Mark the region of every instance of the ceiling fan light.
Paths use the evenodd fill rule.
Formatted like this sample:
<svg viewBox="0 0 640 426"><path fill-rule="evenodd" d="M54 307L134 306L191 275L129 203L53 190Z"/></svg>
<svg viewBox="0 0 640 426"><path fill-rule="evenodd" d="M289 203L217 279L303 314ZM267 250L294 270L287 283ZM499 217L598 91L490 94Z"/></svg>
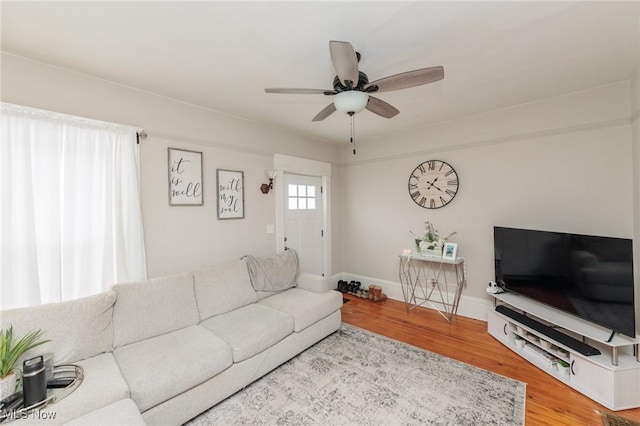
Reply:
<svg viewBox="0 0 640 426"><path fill-rule="evenodd" d="M364 92L356 90L350 90L348 91L344 91L334 95L333 102L337 111L345 113L357 113L362 111L366 106L368 101L369 95Z"/></svg>

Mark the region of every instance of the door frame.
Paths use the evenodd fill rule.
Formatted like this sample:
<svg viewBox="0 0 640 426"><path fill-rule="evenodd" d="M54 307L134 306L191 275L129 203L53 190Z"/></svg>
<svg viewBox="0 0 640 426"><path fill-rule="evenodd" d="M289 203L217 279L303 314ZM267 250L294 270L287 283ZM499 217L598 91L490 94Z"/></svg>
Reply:
<svg viewBox="0 0 640 426"><path fill-rule="evenodd" d="M284 173L321 177L322 229L323 229L322 248L323 261L322 270L322 275L327 277L332 275L332 264L331 211L330 197L331 189L331 164L323 162L278 154L274 154L274 168L277 172L274 182L276 209L276 252L280 252L284 250L285 244L284 240L285 236L285 215L286 189L284 183Z"/></svg>

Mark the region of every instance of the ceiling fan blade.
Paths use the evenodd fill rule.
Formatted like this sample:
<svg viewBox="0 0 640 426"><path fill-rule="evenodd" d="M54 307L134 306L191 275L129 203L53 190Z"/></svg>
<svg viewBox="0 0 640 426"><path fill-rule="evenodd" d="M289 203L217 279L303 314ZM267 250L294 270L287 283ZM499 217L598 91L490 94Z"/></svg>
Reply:
<svg viewBox="0 0 640 426"><path fill-rule="evenodd" d="M406 72L390 76L371 82L365 87L365 91L376 92L380 92L398 90L417 86L441 80L444 78L444 70L442 66L436 66L438 67L425 68ZM373 87L377 85L377 89Z"/></svg>
<svg viewBox="0 0 640 426"><path fill-rule="evenodd" d="M391 118L397 115L400 111L388 103L372 96L369 96L368 102L366 106L366 109L372 112L385 118Z"/></svg>
<svg viewBox="0 0 640 426"><path fill-rule="evenodd" d="M323 120L336 111L335 104L334 106L333 102L330 104L318 113L312 120L314 122Z"/></svg>
<svg viewBox="0 0 640 426"><path fill-rule="evenodd" d="M314 89L292 88L265 88L265 93L286 94L316 94L333 95L337 93L337 92L333 90L323 89Z"/></svg>
<svg viewBox="0 0 640 426"><path fill-rule="evenodd" d="M341 82L346 86L348 86L347 81L352 81L352 87L357 86L359 78L358 61L356 53L352 46L349 42L337 41L330 41L330 53L335 70Z"/></svg>

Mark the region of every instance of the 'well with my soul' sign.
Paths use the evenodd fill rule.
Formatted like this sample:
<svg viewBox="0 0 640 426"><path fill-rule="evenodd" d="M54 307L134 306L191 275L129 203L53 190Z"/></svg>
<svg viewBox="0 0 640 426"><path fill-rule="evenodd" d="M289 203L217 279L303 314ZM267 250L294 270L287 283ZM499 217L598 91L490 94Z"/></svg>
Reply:
<svg viewBox="0 0 640 426"><path fill-rule="evenodd" d="M235 219L244 218L244 180L242 171L236 171L217 169L217 201L218 219Z"/></svg>

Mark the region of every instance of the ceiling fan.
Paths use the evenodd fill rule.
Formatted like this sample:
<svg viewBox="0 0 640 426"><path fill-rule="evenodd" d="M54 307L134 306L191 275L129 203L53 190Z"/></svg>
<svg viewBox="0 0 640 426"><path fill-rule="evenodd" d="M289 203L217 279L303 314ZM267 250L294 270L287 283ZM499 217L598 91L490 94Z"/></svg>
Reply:
<svg viewBox="0 0 640 426"><path fill-rule="evenodd" d="M370 82L367 75L358 69L358 65L361 55L353 49L352 43L341 41L329 41L330 54L336 74L333 81L333 89L270 88L265 89L265 93L286 94L318 94L333 96L333 102L318 113L312 121L322 121L336 111L348 114L352 119L352 133L351 142L353 142L353 115L365 109L385 118L392 118L398 114L399 110L381 99L371 96L372 93L398 90L418 86L444 79L444 70L442 66L419 69L393 75Z"/></svg>

